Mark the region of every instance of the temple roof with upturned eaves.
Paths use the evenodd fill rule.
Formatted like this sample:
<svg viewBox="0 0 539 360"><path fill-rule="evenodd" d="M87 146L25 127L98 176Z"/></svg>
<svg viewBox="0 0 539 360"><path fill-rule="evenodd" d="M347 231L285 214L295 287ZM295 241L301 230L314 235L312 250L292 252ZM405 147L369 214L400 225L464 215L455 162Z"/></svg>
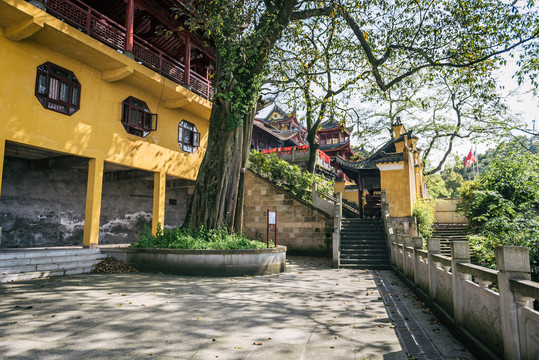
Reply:
<svg viewBox="0 0 539 360"><path fill-rule="evenodd" d="M349 140L348 141L341 143L333 144L329 144L321 145L320 144L319 149L323 151L338 150L343 149L349 147L350 143Z"/></svg>
<svg viewBox="0 0 539 360"><path fill-rule="evenodd" d="M334 119L334 117L332 117L327 121L322 123L318 131L325 131L342 128L343 129L349 134L353 131L353 127L347 127L342 123Z"/></svg>

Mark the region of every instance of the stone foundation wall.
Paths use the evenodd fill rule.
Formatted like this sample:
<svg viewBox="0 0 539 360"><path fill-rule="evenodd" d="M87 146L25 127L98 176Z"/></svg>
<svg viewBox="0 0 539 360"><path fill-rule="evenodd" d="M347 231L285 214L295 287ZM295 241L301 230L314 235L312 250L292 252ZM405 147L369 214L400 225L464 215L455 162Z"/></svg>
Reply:
<svg viewBox="0 0 539 360"><path fill-rule="evenodd" d="M246 171L245 180L244 207L244 227L246 235L250 238L266 242L267 210L277 210L277 244L286 246L289 253L317 254L330 256L332 249L333 219L329 214L317 209L311 205L295 198L285 191L250 171ZM274 239L274 229L270 230L270 238Z"/></svg>
<svg viewBox="0 0 539 360"><path fill-rule="evenodd" d="M3 228L2 247L33 247L82 245L88 167L40 169L35 169L31 161L5 157L0 206L0 224ZM137 241L144 225L151 226L153 192L150 181L139 179L108 182L104 182L103 186L100 225L99 244L108 244L129 243ZM165 226L173 227L183 224L188 206L188 188L166 189L166 205ZM176 205L171 205L168 199L176 199Z"/></svg>

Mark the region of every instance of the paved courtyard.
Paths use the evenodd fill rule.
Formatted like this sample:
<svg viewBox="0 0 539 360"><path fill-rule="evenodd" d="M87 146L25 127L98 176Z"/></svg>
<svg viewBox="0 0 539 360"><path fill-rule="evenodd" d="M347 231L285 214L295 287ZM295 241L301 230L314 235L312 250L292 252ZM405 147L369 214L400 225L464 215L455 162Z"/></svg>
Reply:
<svg viewBox="0 0 539 360"><path fill-rule="evenodd" d="M389 271L372 272L368 271L331 269L329 261L311 258L291 257L286 272L281 275L227 278L188 277L143 273L115 274L92 274L4 284L0 284L0 359L296 359L300 360L345 359L466 359L472 357L402 285Z"/></svg>

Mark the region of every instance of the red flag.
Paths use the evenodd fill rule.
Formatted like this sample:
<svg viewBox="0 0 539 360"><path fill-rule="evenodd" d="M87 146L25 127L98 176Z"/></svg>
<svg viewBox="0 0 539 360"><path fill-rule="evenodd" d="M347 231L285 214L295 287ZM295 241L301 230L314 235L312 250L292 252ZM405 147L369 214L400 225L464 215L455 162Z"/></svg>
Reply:
<svg viewBox="0 0 539 360"><path fill-rule="evenodd" d="M463 164L464 167L468 167L472 165L474 163L476 163L476 160L474 155L472 151L471 149L465 160Z"/></svg>

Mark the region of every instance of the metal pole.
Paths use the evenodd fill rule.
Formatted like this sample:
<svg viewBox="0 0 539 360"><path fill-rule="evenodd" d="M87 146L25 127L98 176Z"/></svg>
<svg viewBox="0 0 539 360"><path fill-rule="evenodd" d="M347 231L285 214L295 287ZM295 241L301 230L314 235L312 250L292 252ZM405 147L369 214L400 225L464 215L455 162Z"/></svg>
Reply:
<svg viewBox="0 0 539 360"><path fill-rule="evenodd" d="M277 214L276 216L277 212L278 211L274 210L275 214L275 225L274 223L275 230L274 247L278 246L277 245Z"/></svg>

